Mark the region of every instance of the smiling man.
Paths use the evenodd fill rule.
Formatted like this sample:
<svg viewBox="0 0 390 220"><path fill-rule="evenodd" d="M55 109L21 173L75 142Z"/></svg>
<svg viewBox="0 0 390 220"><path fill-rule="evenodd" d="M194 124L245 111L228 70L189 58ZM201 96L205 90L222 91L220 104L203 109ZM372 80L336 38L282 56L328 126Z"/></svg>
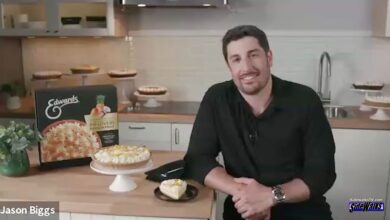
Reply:
<svg viewBox="0 0 390 220"><path fill-rule="evenodd" d="M271 74L273 58L265 33L255 26L243 25L230 29L223 38L223 54L232 76L232 80L214 85L206 92L195 120L188 151L185 157L187 174L194 179L210 187L228 194L224 207L224 219L303 219L332 220L330 208L323 195L333 184L336 177L334 159L335 147L331 129L324 113L321 101L315 92L308 87L281 79ZM220 166L215 158L221 152L223 156L225 167Z"/></svg>

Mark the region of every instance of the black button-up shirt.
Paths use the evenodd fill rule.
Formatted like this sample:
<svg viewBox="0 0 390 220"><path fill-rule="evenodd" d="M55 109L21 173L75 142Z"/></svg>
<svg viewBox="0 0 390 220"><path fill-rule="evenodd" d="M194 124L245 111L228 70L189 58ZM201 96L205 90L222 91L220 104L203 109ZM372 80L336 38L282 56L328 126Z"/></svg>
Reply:
<svg viewBox="0 0 390 220"><path fill-rule="evenodd" d="M226 172L234 177L246 177L256 179L259 183L269 186L285 183L295 178L300 178L306 183L310 190L311 199L322 196L332 185L336 179L334 158L335 146L330 126L324 112L321 101L315 92L308 87L271 76L273 80L272 89L272 101L265 111L257 117L253 114L249 105L239 92L233 81L228 81L214 85L206 93L201 103L194 125L190 141L189 148L185 157L187 175L203 184L206 175L214 168L219 165L215 158L222 151Z"/></svg>

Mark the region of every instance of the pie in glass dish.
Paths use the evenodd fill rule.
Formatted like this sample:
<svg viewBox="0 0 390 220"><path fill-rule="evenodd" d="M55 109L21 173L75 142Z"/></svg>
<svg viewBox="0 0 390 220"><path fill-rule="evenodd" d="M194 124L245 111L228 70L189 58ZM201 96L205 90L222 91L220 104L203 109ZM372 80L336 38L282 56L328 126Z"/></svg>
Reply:
<svg viewBox="0 0 390 220"><path fill-rule="evenodd" d="M84 122L75 120L63 120L51 124L44 129L42 133L43 137L41 144L41 154L43 162L47 162L73 159L90 157L97 150L102 147L101 141L99 137L96 132L92 132L86 125Z"/></svg>
<svg viewBox="0 0 390 220"><path fill-rule="evenodd" d="M118 145L112 145L114 146L105 147L100 149L92 155L92 159L98 164L106 168L115 169L132 169L141 167L147 164L150 159L151 155L150 150L143 146Z"/></svg>

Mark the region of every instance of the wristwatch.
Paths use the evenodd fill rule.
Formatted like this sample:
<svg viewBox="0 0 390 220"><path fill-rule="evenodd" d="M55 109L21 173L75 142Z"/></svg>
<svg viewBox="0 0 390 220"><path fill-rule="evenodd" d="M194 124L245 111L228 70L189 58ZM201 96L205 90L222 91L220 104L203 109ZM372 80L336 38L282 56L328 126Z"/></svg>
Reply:
<svg viewBox="0 0 390 220"><path fill-rule="evenodd" d="M285 193L284 192L282 188L280 187L282 186L277 185L272 187L272 195L273 193L274 200L276 204L284 202L286 199Z"/></svg>

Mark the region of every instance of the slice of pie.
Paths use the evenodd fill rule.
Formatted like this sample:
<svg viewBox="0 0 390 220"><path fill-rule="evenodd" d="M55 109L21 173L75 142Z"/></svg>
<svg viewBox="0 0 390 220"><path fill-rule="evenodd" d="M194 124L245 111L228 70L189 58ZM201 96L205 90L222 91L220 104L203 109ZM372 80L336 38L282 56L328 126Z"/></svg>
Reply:
<svg viewBox="0 0 390 220"><path fill-rule="evenodd" d="M92 157L92 159L101 165L108 168L119 169L131 169L140 167L146 164L149 160L151 156L150 150L143 146L115 145L111 146L102 148L95 153Z"/></svg>
<svg viewBox="0 0 390 220"><path fill-rule="evenodd" d="M187 186L187 185L186 181L179 179L171 179L161 182L161 183L159 187L160 191L165 195L173 199L177 200L185 193Z"/></svg>
<svg viewBox="0 0 390 220"><path fill-rule="evenodd" d="M134 70L128 69L124 69L122 70L113 70L108 73L109 76L115 78L132 77L136 75L137 75L137 74L136 70L132 69Z"/></svg>
<svg viewBox="0 0 390 220"><path fill-rule="evenodd" d="M63 74L59 71L41 71L33 73L33 79L57 79L61 77L62 75Z"/></svg>
<svg viewBox="0 0 390 220"><path fill-rule="evenodd" d="M162 95L166 93L167 92L167 88L160 86L142 86L137 89L137 90L140 94L145 95Z"/></svg>

